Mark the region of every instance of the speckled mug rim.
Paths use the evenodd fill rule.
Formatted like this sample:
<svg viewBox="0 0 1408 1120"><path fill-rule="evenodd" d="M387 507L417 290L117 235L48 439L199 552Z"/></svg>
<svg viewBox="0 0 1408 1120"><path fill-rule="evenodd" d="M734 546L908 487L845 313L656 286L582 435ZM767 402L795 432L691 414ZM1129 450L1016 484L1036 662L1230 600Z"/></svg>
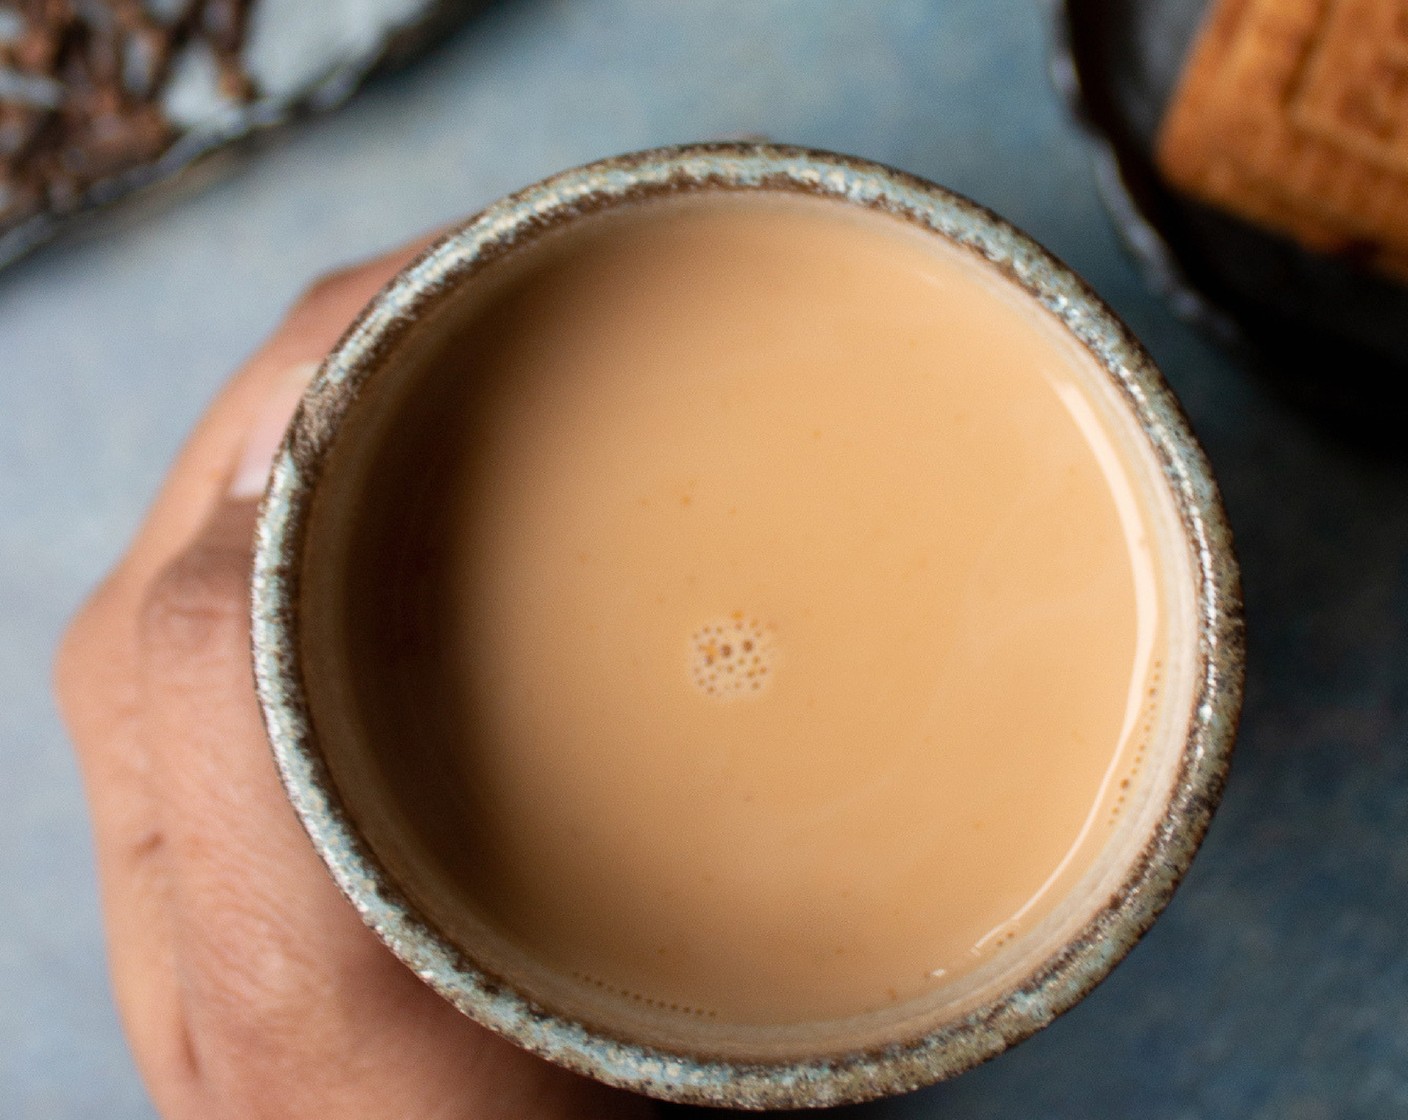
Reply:
<svg viewBox="0 0 1408 1120"><path fill-rule="evenodd" d="M423 980L467 1015L538 1055L606 1083L671 1101L752 1109L837 1105L903 1092L956 1075L996 1055L1041 1028L1097 986L1149 928L1186 872L1221 795L1242 702L1243 644L1239 573L1224 512L1209 466L1177 402L1145 350L1100 298L1063 263L1005 220L960 195L901 171L850 156L760 143L717 143L665 148L619 156L560 173L495 203L438 240L376 295L324 361L277 454L257 523L252 584L252 646L258 697L282 782L302 823L337 884L382 941ZM593 211L665 193L700 190L791 190L889 212L983 256L1059 319L1107 371L1155 452L1191 549L1198 625L1193 712L1170 800L1120 886L1074 938L1003 993L933 1032L842 1055L755 1063L659 1049L616 1037L536 1004L470 960L410 904L358 834L341 803L320 752L302 689L298 632L298 573L312 495L342 419L360 389L414 322L490 262L546 230Z"/></svg>

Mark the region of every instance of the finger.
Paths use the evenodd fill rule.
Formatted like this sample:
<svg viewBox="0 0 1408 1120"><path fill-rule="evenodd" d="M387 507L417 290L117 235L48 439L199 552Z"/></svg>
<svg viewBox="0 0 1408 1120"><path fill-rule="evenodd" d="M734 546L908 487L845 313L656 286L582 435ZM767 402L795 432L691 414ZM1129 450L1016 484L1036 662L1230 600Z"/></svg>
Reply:
<svg viewBox="0 0 1408 1120"><path fill-rule="evenodd" d="M332 274L314 283L295 303L273 335L247 361L214 400L178 456L114 580L125 593L140 589L196 532L224 491L231 465L252 422L290 370L320 363L373 295L435 239L438 233L365 263Z"/></svg>
<svg viewBox="0 0 1408 1120"><path fill-rule="evenodd" d="M133 1057L162 1114L183 1115L194 1084L184 1032L171 913L169 865L150 785L149 760L138 724L138 706L130 660L104 656L111 647L110 636L97 631L98 622L84 612L70 629L56 671L70 733L76 742L101 743L103 749L80 752L94 840L108 962L115 1004Z"/></svg>
<svg viewBox="0 0 1408 1120"><path fill-rule="evenodd" d="M304 380L374 292L430 242L428 238L374 260L334 274L314 284L295 304L280 327L221 391L184 446L123 559L89 597L62 638L55 659L55 692L83 763L103 763L116 753L120 765L128 753L105 750L103 728L117 722L132 704L136 613L148 583L182 548L206 517L227 481L230 464L254 418L279 383ZM92 789L103 787L109 774L93 773Z"/></svg>
<svg viewBox="0 0 1408 1120"><path fill-rule="evenodd" d="M128 666L137 604L151 578L181 550L205 520L228 480L230 465L255 417L279 382L290 378L289 370L318 364L376 291L438 237L438 232L367 262L343 269L315 282L296 301L272 336L254 352L218 394L181 449L124 558L89 598L82 615L95 624L87 630L125 637ZM79 705L102 697L86 697L61 688L61 702ZM59 659L75 643L65 638Z"/></svg>
<svg viewBox="0 0 1408 1120"><path fill-rule="evenodd" d="M130 931L155 929L160 908L160 837L147 786L148 753L134 723L137 705L136 654L138 605L156 571L171 560L204 517L227 479L231 459L258 409L264 409L264 447L276 445L296 398L320 357L375 290L425 246L425 241L326 278L309 289L274 335L227 386L189 440L126 557L80 609L61 640L55 659L54 684L59 706L77 751L89 803L111 956L124 958ZM132 967L112 961L119 1006L124 1014L155 1014L152 1000L130 1001L125 990L142 991L151 981L145 969L159 954L132 957ZM267 402L271 393L285 396L272 415Z"/></svg>

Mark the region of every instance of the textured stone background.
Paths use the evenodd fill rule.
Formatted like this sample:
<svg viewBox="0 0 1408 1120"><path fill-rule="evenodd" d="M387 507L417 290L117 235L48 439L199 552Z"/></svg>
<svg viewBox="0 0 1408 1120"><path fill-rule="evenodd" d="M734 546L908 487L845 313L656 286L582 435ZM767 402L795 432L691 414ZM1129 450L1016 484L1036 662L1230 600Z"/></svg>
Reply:
<svg viewBox="0 0 1408 1120"><path fill-rule="evenodd" d="M1333 442L1171 318L1143 289L1098 206L1084 152L1045 81L1042 10L1030 0L689 0L503 0L410 71L376 83L345 112L280 133L204 190L133 208L0 274L0 1117L127 1120L152 1116L119 1034L107 991L85 818L73 764L48 695L47 660L64 617L119 551L186 430L222 380L311 276L464 213L543 174L617 150L745 132L855 152L931 177L979 198L1027 228L1083 273L1146 340L1184 401L1221 477L1245 568L1252 666L1244 730L1224 807L1186 885L1153 933L1089 1000L1019 1049L950 1084L852 1115L900 1117L1318 1120L1408 1116L1408 469Z"/></svg>

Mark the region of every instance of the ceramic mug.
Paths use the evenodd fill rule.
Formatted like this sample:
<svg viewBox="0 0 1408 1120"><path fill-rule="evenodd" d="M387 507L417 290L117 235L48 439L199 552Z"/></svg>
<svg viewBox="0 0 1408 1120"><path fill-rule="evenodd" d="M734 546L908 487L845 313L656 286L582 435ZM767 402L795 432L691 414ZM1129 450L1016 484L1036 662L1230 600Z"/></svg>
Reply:
<svg viewBox="0 0 1408 1120"><path fill-rule="evenodd" d="M340 888L390 950L462 1012L540 1056L604 1082L667 1100L748 1108L833 1105L901 1092L961 1073L1033 1033L1087 994L1131 948L1164 907L1195 853L1222 790L1240 707L1243 670L1239 578L1224 513L1206 460L1160 373L1129 331L1078 277L1026 235L975 203L913 176L856 158L772 145L726 143L662 149L609 159L554 176L488 207L423 253L376 296L321 366L276 459L258 523L253 581L253 648L258 693L280 774L296 812ZM348 435L347 417L416 345L418 329L494 262L587 215L684 191L787 191L882 211L977 255L1025 292L1035 315L1052 315L1094 359L1142 445L1153 486L1163 488L1187 554L1184 584L1197 635L1189 656L1186 719L1159 741L1143 774L1143 811L1127 814L1100 861L1045 922L940 998L867 1021L811 1024L771 1031L710 1022L691 1027L626 1019L578 994L569 1000L505 954L488 933L447 932L435 901L417 893L357 827L336 781L337 728L314 723L305 688L304 659L316 655L317 637L300 631L300 573L310 537L313 498L355 502L355 493L338 497L336 471L327 469L332 448Z"/></svg>

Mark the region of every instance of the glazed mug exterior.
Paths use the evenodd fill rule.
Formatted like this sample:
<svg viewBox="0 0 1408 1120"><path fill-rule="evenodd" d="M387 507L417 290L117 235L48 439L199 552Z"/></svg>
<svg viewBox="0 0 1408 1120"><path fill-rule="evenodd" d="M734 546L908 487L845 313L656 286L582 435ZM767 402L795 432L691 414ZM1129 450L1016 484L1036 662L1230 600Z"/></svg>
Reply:
<svg viewBox="0 0 1408 1120"><path fill-rule="evenodd" d="M258 522L253 579L252 639L257 691L282 782L316 850L363 919L398 957L461 1011L535 1053L590 1077L659 1098L700 1104L763 1108L833 1105L902 1092L961 1073L1035 1032L1082 998L1111 971L1160 913L1193 858L1222 791L1241 704L1243 647L1239 577L1230 534L1210 468L1172 394L1141 345L1083 281L1028 236L966 198L905 173L852 157L766 144L721 143L661 149L622 156L561 173L490 206L430 247L376 296L323 363L276 458ZM1108 376L1153 451L1191 556L1197 628L1194 699L1171 790L1118 888L1094 902L1079 934L989 999L927 1032L845 1052L755 1061L665 1048L617 1035L538 1004L475 961L472 946L453 944L420 914L356 830L331 779L303 691L298 633L298 580L311 502L342 419L364 382L393 357L419 320L493 261L586 214L683 191L793 191L890 213L985 258L1060 322Z"/></svg>

